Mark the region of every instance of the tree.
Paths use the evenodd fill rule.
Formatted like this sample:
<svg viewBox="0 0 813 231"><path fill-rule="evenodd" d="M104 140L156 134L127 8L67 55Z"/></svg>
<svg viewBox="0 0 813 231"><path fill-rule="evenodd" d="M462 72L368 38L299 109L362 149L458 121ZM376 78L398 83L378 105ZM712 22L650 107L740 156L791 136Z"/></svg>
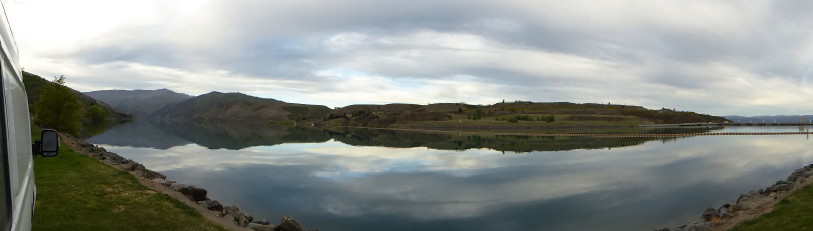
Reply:
<svg viewBox="0 0 813 231"><path fill-rule="evenodd" d="M36 104L36 123L42 126L55 129L61 132L74 135L78 134L80 127L80 120L82 116L82 107L75 94L70 89L65 86L65 76L60 76L44 87Z"/></svg>
<svg viewBox="0 0 813 231"><path fill-rule="evenodd" d="M85 115L85 117L89 119L93 122L102 122L106 119L107 115L107 111L106 111L101 107L97 105L94 105L89 107Z"/></svg>

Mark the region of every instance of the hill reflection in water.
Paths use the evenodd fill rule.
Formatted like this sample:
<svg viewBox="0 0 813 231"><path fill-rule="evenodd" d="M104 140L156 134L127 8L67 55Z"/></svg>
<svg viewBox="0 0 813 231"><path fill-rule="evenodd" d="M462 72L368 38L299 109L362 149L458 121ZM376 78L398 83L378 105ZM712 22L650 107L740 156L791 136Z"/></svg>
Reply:
<svg viewBox="0 0 813 231"><path fill-rule="evenodd" d="M676 138L631 137L625 138L570 137L500 135L478 135L443 133L431 133L377 129L339 128L324 129L309 127L281 126L271 126L261 123L174 122L141 121L114 127L103 133L87 139L90 143L110 145L160 149L164 150L174 147L194 143L210 149L224 149L237 150L258 146L271 146L286 143L322 143L332 139L347 144L357 146L376 146L406 148L411 147L424 147L440 150L461 150L486 148L506 152L560 151L564 150L617 148L638 145L655 140L666 142ZM683 132L703 132L709 129L695 128ZM675 132L658 130L650 132Z"/></svg>

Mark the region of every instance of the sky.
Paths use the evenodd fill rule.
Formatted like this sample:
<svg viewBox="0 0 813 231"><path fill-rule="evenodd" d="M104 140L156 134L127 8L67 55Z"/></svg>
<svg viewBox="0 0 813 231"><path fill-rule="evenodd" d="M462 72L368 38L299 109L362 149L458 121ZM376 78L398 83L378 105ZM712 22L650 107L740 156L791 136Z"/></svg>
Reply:
<svg viewBox="0 0 813 231"><path fill-rule="evenodd" d="M505 101L600 103L639 105L654 109L669 108L715 115L786 115L813 114L813 31L813 1L787 1L649 0L579 0L559 1L537 0L420 0L398 1L364 0L172 0L77 0L3 0L15 36L24 70L50 79L64 74L68 86L81 91L120 89L167 89L196 96L212 91L237 92L296 103L318 104L333 107L360 104L465 102L471 104L490 104Z"/></svg>

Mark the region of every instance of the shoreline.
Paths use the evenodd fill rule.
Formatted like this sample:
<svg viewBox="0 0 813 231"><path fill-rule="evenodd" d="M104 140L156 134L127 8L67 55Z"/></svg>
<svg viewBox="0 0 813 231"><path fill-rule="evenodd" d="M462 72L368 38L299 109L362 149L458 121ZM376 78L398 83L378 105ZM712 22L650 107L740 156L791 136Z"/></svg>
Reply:
<svg viewBox="0 0 813 231"><path fill-rule="evenodd" d="M683 133L679 132L673 133L615 133L599 132L595 133L583 132L550 133L543 130L523 129L519 129L519 131L510 131L495 129L496 130L487 129L483 130L479 129L455 130L440 130L421 128L412 128L366 127L344 126L338 126L334 127L317 127L327 131L331 128L365 129L378 130L386 130L412 132L432 133L436 134L479 135L505 135L528 136L543 136L566 137L589 137L612 138L619 137L623 138L630 137L680 137L703 136L716 136L739 135L813 135L813 132L740 132L691 132ZM590 129L590 127L581 127L580 129ZM634 127L615 127L618 128L636 128ZM679 127L682 128L695 128L693 127Z"/></svg>
<svg viewBox="0 0 813 231"><path fill-rule="evenodd" d="M226 206L217 201L207 197L207 191L194 185L187 185L168 180L165 175L148 169L141 164L108 151L96 145L65 134L60 134L61 140L77 153L93 158L118 170L127 172L135 177L138 182L156 192L170 196L192 208L208 220L229 230L240 231L305 231L295 219L289 216L283 216L277 225L271 224L268 220L262 219L255 220L252 215L240 211L238 206Z"/></svg>
<svg viewBox="0 0 813 231"><path fill-rule="evenodd" d="M813 183L813 164L794 170L786 179L780 180L770 186L741 194L739 196L733 204L724 204L719 207L710 207L698 216L697 220L678 226L669 226L661 228L656 228L655 231L686 231L690 230L703 231L719 231L730 230L738 226L744 222L758 218L763 215L771 212L778 203L798 190L803 188Z"/></svg>

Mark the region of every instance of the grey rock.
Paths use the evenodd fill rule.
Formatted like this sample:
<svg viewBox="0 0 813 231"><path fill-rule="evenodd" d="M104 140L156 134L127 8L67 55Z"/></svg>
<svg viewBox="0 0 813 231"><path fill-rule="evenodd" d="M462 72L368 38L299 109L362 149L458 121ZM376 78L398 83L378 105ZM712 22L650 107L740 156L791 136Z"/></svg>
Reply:
<svg viewBox="0 0 813 231"><path fill-rule="evenodd" d="M283 216L280 223L275 229L275 231L304 231L302 227L300 226L296 220L289 216Z"/></svg>
<svg viewBox="0 0 813 231"><path fill-rule="evenodd" d="M125 170L128 171L132 171L139 165L138 163L130 162L122 162L122 163L121 167Z"/></svg>
<svg viewBox="0 0 813 231"><path fill-rule="evenodd" d="M751 191L747 193L743 194L741 194L736 203L734 206L734 210L737 211L752 209L758 205L758 201L762 196L762 190L760 190L760 192Z"/></svg>
<svg viewBox="0 0 813 231"><path fill-rule="evenodd" d="M260 219L253 222L254 223L265 225L270 225L271 223L266 219Z"/></svg>
<svg viewBox="0 0 813 231"><path fill-rule="evenodd" d="M803 177L808 178L812 176L813 176L813 171L808 171L810 170L806 171L802 174Z"/></svg>
<svg viewBox="0 0 813 231"><path fill-rule="evenodd" d="M248 228L255 231L273 231L276 227L277 226L266 224L252 223L248 223L250 224L246 227Z"/></svg>
<svg viewBox="0 0 813 231"><path fill-rule="evenodd" d="M174 184L170 185L171 189L179 192L191 198L195 201L201 201L206 200L207 191L204 189L197 187L197 186L181 184Z"/></svg>
<svg viewBox="0 0 813 231"><path fill-rule="evenodd" d="M247 227L249 223L253 220L251 216L244 213L240 212L238 207L234 206L228 206L223 209L224 218L225 217L231 217L226 219L229 220L229 221L241 227Z"/></svg>
<svg viewBox="0 0 813 231"><path fill-rule="evenodd" d="M700 223L695 223L687 227L686 231L711 231L711 223L709 222L702 222Z"/></svg>
<svg viewBox="0 0 813 231"><path fill-rule="evenodd" d="M224 219L231 223L235 225L238 225L235 218L233 214L227 214L223 216Z"/></svg>
<svg viewBox="0 0 813 231"><path fill-rule="evenodd" d="M134 172L135 175L146 179L166 179L165 175L148 169L142 168L137 168ZM139 165L142 166L144 165Z"/></svg>
<svg viewBox="0 0 813 231"><path fill-rule="evenodd" d="M213 211L223 211L223 206L219 201L215 200L205 200L203 201L198 201L197 203L208 210Z"/></svg>
<svg viewBox="0 0 813 231"><path fill-rule="evenodd" d="M713 208L709 207L704 212L701 217L704 221L710 221L715 217L719 217L719 214L717 210Z"/></svg>
<svg viewBox="0 0 813 231"><path fill-rule="evenodd" d="M736 205L732 205L731 208L732 211L740 211L747 210L743 205L739 204L734 204Z"/></svg>
<svg viewBox="0 0 813 231"><path fill-rule="evenodd" d="M115 153L109 152L103 152L102 155L106 156L109 158L118 162L132 162L122 157Z"/></svg>
<svg viewBox="0 0 813 231"><path fill-rule="evenodd" d="M789 182L785 181L777 181L776 184L773 185L765 189L765 192L771 193L772 192L779 192L791 190L793 185Z"/></svg>
<svg viewBox="0 0 813 231"><path fill-rule="evenodd" d="M787 181L790 182L794 182L803 174L804 170L804 168L799 168L801 169L797 169L793 171L789 177L788 175Z"/></svg>
<svg viewBox="0 0 813 231"><path fill-rule="evenodd" d="M133 162L133 163L137 164L129 171L134 171L145 170L146 168L142 164Z"/></svg>
<svg viewBox="0 0 813 231"><path fill-rule="evenodd" d="M167 180L163 179L165 180L160 180L158 183L166 187L170 187L172 184L176 183L175 181L171 181Z"/></svg>
<svg viewBox="0 0 813 231"><path fill-rule="evenodd" d="M231 214L239 213L239 208L236 206L226 206L223 211L223 216Z"/></svg>

